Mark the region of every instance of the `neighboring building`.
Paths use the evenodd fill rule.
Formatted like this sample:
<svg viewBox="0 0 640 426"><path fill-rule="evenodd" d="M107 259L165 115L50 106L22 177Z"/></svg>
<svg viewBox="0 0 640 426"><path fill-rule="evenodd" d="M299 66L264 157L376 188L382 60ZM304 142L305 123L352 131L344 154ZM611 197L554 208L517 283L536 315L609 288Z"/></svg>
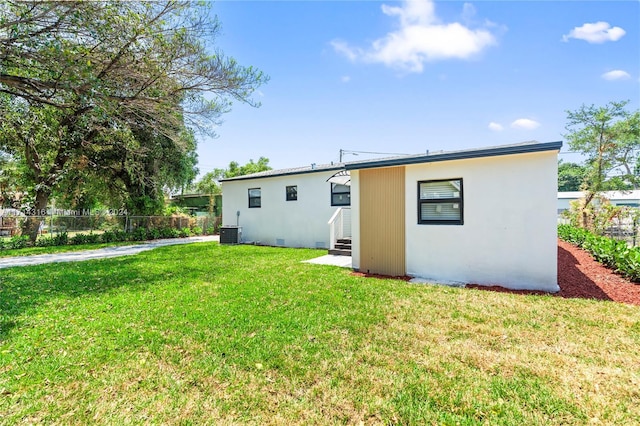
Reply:
<svg viewBox="0 0 640 426"><path fill-rule="evenodd" d="M198 194L178 194L172 196L170 200L171 204L188 209L190 213L196 216L205 216L211 214L215 216L221 216L222 212L222 198L221 194L212 195Z"/></svg>
<svg viewBox="0 0 640 426"><path fill-rule="evenodd" d="M339 227L352 241L352 264L354 269L369 273L398 276L407 275L435 280L505 286L509 288L557 291L557 229L556 225L557 155L563 143L526 143L479 149L434 153L265 172L223 180L223 225L240 225L243 241L290 247L315 247L328 248L334 238L330 235L328 221L339 217L344 220Z"/></svg>
<svg viewBox="0 0 640 426"><path fill-rule="evenodd" d="M606 191L601 193L601 195L608 199L611 204L617 206L640 207L640 190L630 190L628 191ZM570 208L570 203L579 199L584 198L585 193L581 191L573 191L569 192L557 192L557 211L558 215Z"/></svg>
<svg viewBox="0 0 640 426"><path fill-rule="evenodd" d="M25 214L21 211L17 209L11 208L0 208L0 237L9 236L13 236L17 234L20 228L20 223L19 219L24 218Z"/></svg>

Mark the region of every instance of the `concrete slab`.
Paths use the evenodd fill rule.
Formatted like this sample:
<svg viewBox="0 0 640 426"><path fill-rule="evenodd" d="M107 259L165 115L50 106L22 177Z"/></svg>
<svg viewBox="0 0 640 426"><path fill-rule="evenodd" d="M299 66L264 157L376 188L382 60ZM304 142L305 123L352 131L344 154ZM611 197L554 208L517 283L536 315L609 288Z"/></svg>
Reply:
<svg viewBox="0 0 640 426"><path fill-rule="evenodd" d="M308 263L326 265L337 266L347 268L352 268L352 258L349 256L325 255L320 257L304 261L302 263Z"/></svg>
<svg viewBox="0 0 640 426"><path fill-rule="evenodd" d="M437 285L462 288L466 286L466 283L454 281L449 281L437 280L421 277L414 277L408 282L411 283L420 284L433 285Z"/></svg>

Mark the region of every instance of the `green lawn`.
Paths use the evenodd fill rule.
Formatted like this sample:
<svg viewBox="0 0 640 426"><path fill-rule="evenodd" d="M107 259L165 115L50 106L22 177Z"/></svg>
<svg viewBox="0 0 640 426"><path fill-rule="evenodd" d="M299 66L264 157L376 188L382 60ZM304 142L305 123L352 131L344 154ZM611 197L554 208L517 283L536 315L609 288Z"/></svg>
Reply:
<svg viewBox="0 0 640 426"><path fill-rule="evenodd" d="M233 424L556 424L633 424L640 418L640 308L615 303L507 294L411 284L402 281L355 277L348 270L299 262L323 254L319 251L210 244L165 247L131 257L0 270L0 424Z"/></svg>

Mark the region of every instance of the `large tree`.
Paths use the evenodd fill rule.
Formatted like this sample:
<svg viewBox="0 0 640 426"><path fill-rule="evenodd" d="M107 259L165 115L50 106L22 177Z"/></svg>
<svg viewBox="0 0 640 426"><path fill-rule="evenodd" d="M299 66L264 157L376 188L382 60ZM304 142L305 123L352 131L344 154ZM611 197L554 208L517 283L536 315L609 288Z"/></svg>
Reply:
<svg viewBox="0 0 640 426"><path fill-rule="evenodd" d="M121 152L127 158L122 167L142 167L135 161L142 145L148 148L149 138L160 144L170 140L175 148L189 151L190 138L184 136L188 127L210 132L222 113L228 111L233 99L255 105L251 98L252 91L267 79L262 73L250 67L243 67L219 51L211 50L220 27L215 17L210 15L208 2L129 2L111 1L95 2L5 1L0 4L0 91L2 95L0 149L23 159L29 170L35 210L44 210L50 197L69 174L93 169L120 173L109 164L92 163L92 159L101 159L100 152ZM33 225L29 233L35 238Z"/></svg>
<svg viewBox="0 0 640 426"><path fill-rule="evenodd" d="M17 202L20 197L22 192L22 188L20 176L20 167L17 161L16 161L7 154L0 151L0 209L5 208L14 208L18 207Z"/></svg>
<svg viewBox="0 0 640 426"><path fill-rule="evenodd" d="M77 209L93 208L97 205L124 206L131 214L146 215L158 214L164 209L165 193L180 189L193 181L197 173L197 160L195 136L192 131L185 130L178 143L173 139L151 132L145 127L140 127L126 136L127 143L111 143L112 136L107 134L94 145L96 149L87 151L86 155L65 177L54 194L57 205L68 208Z"/></svg>
<svg viewBox="0 0 640 426"><path fill-rule="evenodd" d="M568 122L566 129L570 132L565 135L572 150L581 153L587 157L586 164L587 170L584 190L593 195L599 191L614 189L624 189L617 186L637 186L637 179L634 169L636 161L640 152L640 139L638 135L638 122L639 112L629 112L625 108L629 101L622 102L611 102L602 107L582 105L577 111L567 111Z"/></svg>
<svg viewBox="0 0 640 426"><path fill-rule="evenodd" d="M221 179L241 176L271 170L269 163L269 159L265 157L260 157L256 163L252 158L246 165L241 165L235 161L231 161L226 169L217 168L212 171L205 174L199 181L195 183L194 188L199 193L212 195L221 193L220 182Z"/></svg>
<svg viewBox="0 0 640 426"><path fill-rule="evenodd" d="M568 122L566 128L570 132L565 135L571 149L586 156L586 171L582 187L586 194L583 206L583 224L587 224L586 212L589 205L596 197L599 192L609 190L637 188L639 181L635 171L637 159L640 154L640 111L631 112L625 109L629 101L612 102L600 107L583 105L577 111L567 111Z"/></svg>
<svg viewBox="0 0 640 426"><path fill-rule="evenodd" d="M559 159L558 166L558 191L580 191L586 175L586 167L582 165L570 162L564 162Z"/></svg>

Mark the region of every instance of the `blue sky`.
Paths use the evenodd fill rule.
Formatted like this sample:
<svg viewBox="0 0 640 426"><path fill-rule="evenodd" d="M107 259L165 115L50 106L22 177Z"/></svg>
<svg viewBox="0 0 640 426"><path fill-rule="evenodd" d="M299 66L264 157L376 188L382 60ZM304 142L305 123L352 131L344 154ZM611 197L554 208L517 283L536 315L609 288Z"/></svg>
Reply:
<svg viewBox="0 0 640 426"><path fill-rule="evenodd" d="M272 78L254 97L263 104L259 109L235 102L232 111L224 116L216 139L199 137L199 167L201 174L235 161L243 164L264 155L274 169L337 162L340 150L414 154L429 151L472 148L536 140L543 142L563 140L567 110L575 110L583 104L604 105L610 101L630 100L629 110L640 108L640 1L475 1L310 1L221 1L210 4L213 12L219 16L223 30L216 45L243 65L254 65ZM344 156L345 161L375 157L362 154ZM581 157L564 153L560 158L578 162Z"/></svg>

